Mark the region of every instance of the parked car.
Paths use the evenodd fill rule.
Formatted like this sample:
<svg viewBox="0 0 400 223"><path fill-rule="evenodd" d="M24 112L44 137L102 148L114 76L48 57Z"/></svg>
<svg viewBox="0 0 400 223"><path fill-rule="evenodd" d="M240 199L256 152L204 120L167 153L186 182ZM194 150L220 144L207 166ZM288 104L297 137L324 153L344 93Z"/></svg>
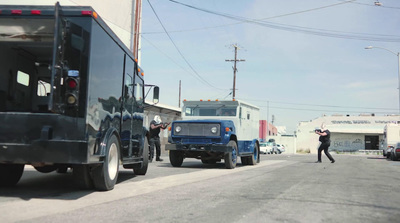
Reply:
<svg viewBox="0 0 400 223"><path fill-rule="evenodd" d="M382 150L383 152L383 156L389 158L390 158L390 150L394 147L392 146L388 145L390 146L385 147L384 146Z"/></svg>
<svg viewBox="0 0 400 223"><path fill-rule="evenodd" d="M386 152L386 157L389 159L391 159L391 153L394 147L392 146L388 146Z"/></svg>
<svg viewBox="0 0 400 223"><path fill-rule="evenodd" d="M396 161L400 159L400 142L398 143L397 143L395 147L391 149L390 159L394 161Z"/></svg>
<svg viewBox="0 0 400 223"><path fill-rule="evenodd" d="M283 145L277 144L277 146L281 153L284 152L285 152L285 147Z"/></svg>
<svg viewBox="0 0 400 223"><path fill-rule="evenodd" d="M270 154L280 154L281 152L278 147L276 143L274 142L267 142L267 153Z"/></svg>
<svg viewBox="0 0 400 223"><path fill-rule="evenodd" d="M260 153L263 154L267 154L269 151L269 146L268 148L267 143L260 143Z"/></svg>

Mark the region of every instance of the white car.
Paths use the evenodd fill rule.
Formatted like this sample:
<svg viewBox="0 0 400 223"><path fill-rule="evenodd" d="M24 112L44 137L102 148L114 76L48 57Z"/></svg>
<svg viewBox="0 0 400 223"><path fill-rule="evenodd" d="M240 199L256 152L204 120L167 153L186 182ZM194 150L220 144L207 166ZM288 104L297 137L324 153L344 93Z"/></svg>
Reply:
<svg viewBox="0 0 400 223"><path fill-rule="evenodd" d="M269 146L268 148L267 143L260 143L260 153L263 154L267 154L269 151Z"/></svg>
<svg viewBox="0 0 400 223"><path fill-rule="evenodd" d="M283 145L277 144L278 149L281 153L284 152L285 152L285 147Z"/></svg>

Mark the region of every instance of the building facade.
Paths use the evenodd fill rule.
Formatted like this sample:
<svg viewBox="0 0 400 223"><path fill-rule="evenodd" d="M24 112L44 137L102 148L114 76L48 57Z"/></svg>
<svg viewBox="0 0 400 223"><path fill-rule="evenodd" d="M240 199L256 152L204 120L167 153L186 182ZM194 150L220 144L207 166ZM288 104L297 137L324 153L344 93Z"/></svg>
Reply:
<svg viewBox="0 0 400 223"><path fill-rule="evenodd" d="M277 136L278 132L277 128L273 125L265 120L259 120L259 137L260 141L267 141L270 135L271 136Z"/></svg>

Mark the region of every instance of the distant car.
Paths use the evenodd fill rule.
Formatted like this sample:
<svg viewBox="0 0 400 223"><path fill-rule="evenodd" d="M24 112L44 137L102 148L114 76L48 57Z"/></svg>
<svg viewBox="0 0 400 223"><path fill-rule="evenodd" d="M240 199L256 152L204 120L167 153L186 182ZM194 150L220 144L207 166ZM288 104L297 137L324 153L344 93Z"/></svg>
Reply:
<svg viewBox="0 0 400 223"><path fill-rule="evenodd" d="M389 146L385 147L381 146L383 147L382 152L383 150L383 156L384 156L389 158L390 156L390 154L388 154L388 149L389 151L392 147L393 149L393 146Z"/></svg>
<svg viewBox="0 0 400 223"><path fill-rule="evenodd" d="M391 159L391 153L394 147L392 146L388 146L386 152L386 157L389 159Z"/></svg>
<svg viewBox="0 0 400 223"><path fill-rule="evenodd" d="M267 153L270 154L280 154L281 152L281 150L280 150L275 142L267 142Z"/></svg>
<svg viewBox="0 0 400 223"><path fill-rule="evenodd" d="M268 148L267 143L260 143L260 153L265 154L267 154L269 151L269 146Z"/></svg>
<svg viewBox="0 0 400 223"><path fill-rule="evenodd" d="M396 144L396 146L391 149L390 159L394 161L396 161L400 159L400 142Z"/></svg>
<svg viewBox="0 0 400 223"><path fill-rule="evenodd" d="M285 147L283 145L277 144L277 146L281 153L284 152L285 152Z"/></svg>

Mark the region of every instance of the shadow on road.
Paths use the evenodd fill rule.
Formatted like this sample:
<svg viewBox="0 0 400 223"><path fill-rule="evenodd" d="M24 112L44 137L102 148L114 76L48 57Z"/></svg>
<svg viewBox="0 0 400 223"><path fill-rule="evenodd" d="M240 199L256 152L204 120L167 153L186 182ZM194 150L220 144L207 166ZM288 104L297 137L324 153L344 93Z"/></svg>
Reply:
<svg viewBox="0 0 400 223"><path fill-rule="evenodd" d="M15 187L1 187L0 192L0 197L19 198L23 200L38 199L36 198L45 199L74 200L84 197L96 191L95 189L89 189L85 190L79 188L75 185L71 169L66 173L59 173L53 172L44 174L32 169L25 169L25 170L21 179ZM120 168L117 184L130 180L137 177L132 170Z"/></svg>

